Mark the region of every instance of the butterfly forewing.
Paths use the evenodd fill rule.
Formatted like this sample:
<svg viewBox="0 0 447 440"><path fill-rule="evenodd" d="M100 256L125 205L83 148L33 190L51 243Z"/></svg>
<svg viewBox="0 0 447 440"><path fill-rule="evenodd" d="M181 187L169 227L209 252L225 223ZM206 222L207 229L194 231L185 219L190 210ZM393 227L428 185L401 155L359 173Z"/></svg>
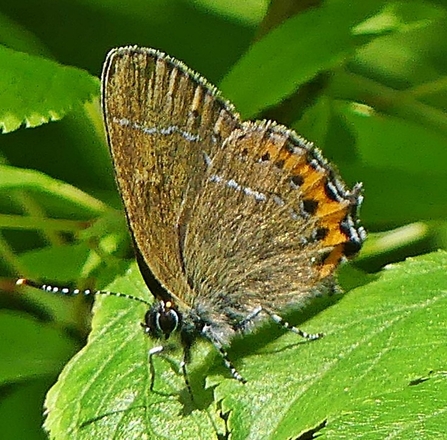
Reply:
<svg viewBox="0 0 447 440"><path fill-rule="evenodd" d="M139 262L147 265L158 280L176 298L188 298L189 287L185 277L182 257L185 225L189 220L193 201L207 170L207 161L217 153L232 130L239 125L239 119L232 106L219 96L216 89L181 63L155 50L133 47L111 50L104 66L102 81L102 102L108 138L117 179L135 245L144 261Z"/></svg>

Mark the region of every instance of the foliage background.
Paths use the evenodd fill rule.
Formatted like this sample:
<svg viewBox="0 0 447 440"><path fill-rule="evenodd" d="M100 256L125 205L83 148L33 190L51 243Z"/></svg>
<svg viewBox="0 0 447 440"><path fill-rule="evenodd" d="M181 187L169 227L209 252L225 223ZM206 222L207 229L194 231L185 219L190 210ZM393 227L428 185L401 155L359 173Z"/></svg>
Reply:
<svg viewBox="0 0 447 440"><path fill-rule="evenodd" d="M3 130L0 142L0 265L2 294L0 298L0 430L3 438L44 438L42 409L45 395L66 362L84 345L89 329L89 304L84 301L13 289L13 277L22 276L81 286L105 286L118 275L125 275L131 253L102 128L98 99L101 65L109 48L129 44L156 47L182 60L221 88L245 118L272 118L295 128L298 133L316 142L350 185L361 179L366 191L361 220L371 235L358 259L339 276L344 289L364 285L318 315L326 303L297 316L298 322L316 316L306 326L340 334L355 322L354 328L344 336L329 338L322 348L313 343L272 366L270 355L256 365L256 349L247 354L240 340L233 350L236 358L246 359L243 366L262 382L259 372L269 371L278 378L268 386L272 389L293 378L289 373L299 354L298 388L285 389L282 402L297 398L287 417L274 421L278 406L254 408L269 391L253 385L249 392L236 390L217 366L207 382L208 392L198 398L202 409L170 421L172 427L184 427L184 436L199 425L206 439L214 427L203 428L203 413L221 414L218 430L238 438L254 438L262 431L264 438L286 438L316 431L328 438L341 438L347 426L361 427L347 437L378 438L397 432L396 437L438 438L445 421L445 364L439 350L445 340L444 274L445 257L441 252L406 262L406 258L446 248L447 174L447 25L447 1L302 1L148 0L0 1L0 124ZM329 368L331 379L313 382L314 394L309 391L309 377L337 353L352 361ZM344 381L360 382L355 369L368 364L368 387L343 397ZM105 317L119 313L98 307L92 330L100 333ZM67 426L49 418L53 436L68 439ZM378 343L373 328L393 329L379 351L371 341ZM264 350L263 339L275 345L272 328L249 341ZM111 382L126 360L114 359L113 371L100 380ZM357 344L363 348L361 361L354 362L347 347ZM204 384L208 372L197 367L192 379ZM200 347L196 360L220 361ZM392 346L401 349L389 362L379 362ZM81 378L89 361L71 364ZM379 273L380 269L392 262L402 262L390 272ZM179 412L175 398L165 410L171 415ZM47 404L57 413L58 403L54 391ZM100 355L106 353L101 341L90 349ZM304 420L296 421L296 408L306 408ZM406 407L402 413L394 412L393 400ZM148 347L128 347L144 356ZM68 383L61 394L76 390L68 378ZM376 317L363 325L358 316ZM282 336L283 344L294 344L289 336ZM382 413L370 402L383 402ZM122 420L113 428L122 430L127 422ZM406 322L403 329L393 326L399 320ZM403 377L407 386L397 384ZM96 391L98 401L105 397Z"/></svg>

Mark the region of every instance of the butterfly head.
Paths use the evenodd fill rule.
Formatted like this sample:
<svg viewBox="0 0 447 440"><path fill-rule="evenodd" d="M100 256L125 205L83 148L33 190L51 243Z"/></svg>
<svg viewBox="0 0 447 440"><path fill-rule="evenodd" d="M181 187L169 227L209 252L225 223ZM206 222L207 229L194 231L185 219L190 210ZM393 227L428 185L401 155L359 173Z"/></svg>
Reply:
<svg viewBox="0 0 447 440"><path fill-rule="evenodd" d="M182 316L172 301L159 301L148 310L145 316L144 323L141 324L146 334L156 339L168 339L172 333L173 333L181 327L182 320Z"/></svg>

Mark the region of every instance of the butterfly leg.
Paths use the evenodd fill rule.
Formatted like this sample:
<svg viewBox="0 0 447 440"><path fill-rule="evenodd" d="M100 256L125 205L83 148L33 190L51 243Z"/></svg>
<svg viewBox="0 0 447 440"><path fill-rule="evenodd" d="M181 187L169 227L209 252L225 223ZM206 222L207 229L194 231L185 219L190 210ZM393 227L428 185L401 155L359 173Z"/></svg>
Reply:
<svg viewBox="0 0 447 440"><path fill-rule="evenodd" d="M149 350L149 356L148 354L149 360L150 376L150 391L154 391L153 390L155 378L155 369L153 361L153 355L157 355L163 351L164 347L160 345L161 346L156 346Z"/></svg>
<svg viewBox="0 0 447 440"><path fill-rule="evenodd" d="M262 309L265 313L269 315L272 320L284 328L294 333L299 335L304 338L310 340L314 340L319 339L323 337L323 333L319 333L311 334L304 331L298 328L293 326L278 315L266 309Z"/></svg>
<svg viewBox="0 0 447 440"><path fill-rule="evenodd" d="M149 350L149 356L148 354L149 360L150 376L150 391L153 391L155 379L155 369L153 361L153 357L163 352L167 347L160 345L156 346ZM194 400L188 376L186 366L188 362L189 364L190 358L190 352L189 347L184 347L184 356L182 361L180 365L186 386L191 397L194 402Z"/></svg>
<svg viewBox="0 0 447 440"><path fill-rule="evenodd" d="M250 313L241 321L237 324L236 328L241 331L243 332L247 330L247 326L261 313L263 312L263 308L260 306L256 308Z"/></svg>
<svg viewBox="0 0 447 440"><path fill-rule="evenodd" d="M243 383L247 382L240 374L228 358L228 354L224 348L222 344L214 335L211 329L212 328L206 325L202 331L203 336L210 341L219 352L227 369L229 370L233 378Z"/></svg>
<svg viewBox="0 0 447 440"><path fill-rule="evenodd" d="M183 359L180 365L184 379L185 384L187 388L189 394L191 398L192 402L194 402L194 398L187 371L187 365L190 361L191 358L190 353L190 345L185 344L183 347Z"/></svg>
<svg viewBox="0 0 447 440"><path fill-rule="evenodd" d="M313 340L321 338L323 335L322 333L312 334L307 333L298 328L293 326L278 315L270 311L259 306L257 307L251 312L241 321L238 323L237 328L243 331L247 329L248 325L260 314L263 312L268 315L274 321L281 326L292 332L297 334L306 339Z"/></svg>

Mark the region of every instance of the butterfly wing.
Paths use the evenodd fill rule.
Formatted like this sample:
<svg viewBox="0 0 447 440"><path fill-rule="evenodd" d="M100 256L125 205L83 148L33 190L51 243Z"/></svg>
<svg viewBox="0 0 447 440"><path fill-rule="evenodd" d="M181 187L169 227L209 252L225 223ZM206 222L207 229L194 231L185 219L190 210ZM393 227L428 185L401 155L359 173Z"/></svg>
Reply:
<svg viewBox="0 0 447 440"><path fill-rule="evenodd" d="M207 170L206 159L215 155L231 131L239 125L239 119L232 106L220 97L216 89L182 63L155 50L135 47L127 47L112 50L107 56L102 75L102 104L106 129L118 185L123 201L143 275L150 271L168 292L177 298L185 298L185 291L189 289L184 273L181 247L184 240L184 225L188 221L194 196Z"/></svg>
<svg viewBox="0 0 447 440"><path fill-rule="evenodd" d="M189 284L196 293L196 307L204 306L237 321L258 306L271 310L279 310L291 304L300 304L323 285L331 282L333 272L341 259L352 255L359 250L365 235L356 218L357 208L361 201L360 184L349 192L334 171L312 145L284 127L265 121L246 123L234 130L227 140L224 148L216 153L208 167L206 178L197 196L192 217L188 225L184 249L184 262Z"/></svg>

